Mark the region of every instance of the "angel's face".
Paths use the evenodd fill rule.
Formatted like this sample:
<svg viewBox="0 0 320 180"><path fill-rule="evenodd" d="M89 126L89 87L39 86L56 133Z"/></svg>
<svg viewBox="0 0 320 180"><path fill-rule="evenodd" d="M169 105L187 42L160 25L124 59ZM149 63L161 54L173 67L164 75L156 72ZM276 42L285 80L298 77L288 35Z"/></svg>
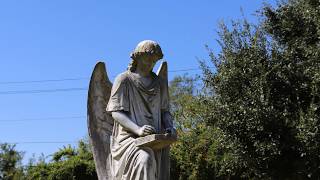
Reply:
<svg viewBox="0 0 320 180"><path fill-rule="evenodd" d="M144 55L146 56L141 56L141 58L137 61L137 65L139 69L144 71L147 72L151 72L153 68L158 60L158 57L155 55Z"/></svg>

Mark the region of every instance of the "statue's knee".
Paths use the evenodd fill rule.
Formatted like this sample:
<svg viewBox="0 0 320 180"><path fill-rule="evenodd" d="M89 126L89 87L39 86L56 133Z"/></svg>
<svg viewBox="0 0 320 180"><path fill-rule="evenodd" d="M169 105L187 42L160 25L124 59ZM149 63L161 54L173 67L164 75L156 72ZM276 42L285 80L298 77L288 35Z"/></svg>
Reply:
<svg viewBox="0 0 320 180"><path fill-rule="evenodd" d="M152 164L152 163L154 159L154 157L153 152L147 151L149 150L142 149L140 150L139 151L139 158L140 162L146 165L148 165Z"/></svg>

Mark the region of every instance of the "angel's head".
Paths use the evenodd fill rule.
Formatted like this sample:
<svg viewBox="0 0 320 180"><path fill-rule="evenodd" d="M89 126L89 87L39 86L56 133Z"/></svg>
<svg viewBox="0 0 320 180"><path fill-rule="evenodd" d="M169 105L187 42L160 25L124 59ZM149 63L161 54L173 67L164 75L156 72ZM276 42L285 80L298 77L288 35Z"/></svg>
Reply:
<svg viewBox="0 0 320 180"><path fill-rule="evenodd" d="M157 42L149 40L144 40L139 43L135 49L131 54L131 56L130 56L132 60L128 68L132 72L136 70L138 64L147 68L149 72L150 71L152 70L157 61L163 58L163 54L161 48Z"/></svg>

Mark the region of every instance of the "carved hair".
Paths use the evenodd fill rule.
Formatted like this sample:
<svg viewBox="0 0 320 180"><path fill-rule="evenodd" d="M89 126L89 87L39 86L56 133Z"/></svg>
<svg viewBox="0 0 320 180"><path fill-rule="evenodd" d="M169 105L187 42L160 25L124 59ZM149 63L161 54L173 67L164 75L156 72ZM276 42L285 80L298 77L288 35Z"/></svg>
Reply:
<svg viewBox="0 0 320 180"><path fill-rule="evenodd" d="M134 72L136 69L137 65L137 61L138 60L132 59L128 66L128 70L132 72Z"/></svg>
<svg viewBox="0 0 320 180"><path fill-rule="evenodd" d="M140 42L130 56L132 60L131 61L128 66L128 70L132 72L134 72L136 69L137 65L137 61L143 56L148 55L146 56L151 56L155 55L158 59L162 59L163 58L163 54L161 48L157 42L149 40L145 40L141 42Z"/></svg>

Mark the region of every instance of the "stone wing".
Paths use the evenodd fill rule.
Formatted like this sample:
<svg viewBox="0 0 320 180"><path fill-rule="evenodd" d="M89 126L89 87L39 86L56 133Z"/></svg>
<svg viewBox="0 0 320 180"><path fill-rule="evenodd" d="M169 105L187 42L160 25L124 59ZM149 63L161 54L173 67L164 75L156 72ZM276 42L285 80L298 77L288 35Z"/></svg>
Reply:
<svg viewBox="0 0 320 180"><path fill-rule="evenodd" d="M161 82L160 81L160 85L162 100L161 100L164 106L170 103L169 100L170 100L169 96L168 79L168 65L166 61L163 61L158 69L157 73L156 73L159 78Z"/></svg>
<svg viewBox="0 0 320 180"><path fill-rule="evenodd" d="M161 163L160 168L161 174L159 175L159 179L170 179L170 162L169 155L170 147L167 147L161 150ZM166 61L162 62L157 72L157 74L163 82L161 83L163 87L161 89L166 92L162 93L169 96L168 88L168 66ZM165 98L169 101L169 97Z"/></svg>
<svg viewBox="0 0 320 180"><path fill-rule="evenodd" d="M113 124L113 118L106 111L107 104L110 96L112 85L107 75L106 70L105 63L99 61L95 66L90 81L88 93L87 112L88 119L87 120L88 129L90 142L92 146L93 155L95 162L96 170L99 180L106 180L111 178L110 173L110 165L108 164L110 155L110 138L112 134Z"/></svg>
<svg viewBox="0 0 320 180"><path fill-rule="evenodd" d="M157 72L157 74L162 80L167 81L163 84L166 84L168 87L168 66L166 61L165 61L163 62L162 62Z"/></svg>

